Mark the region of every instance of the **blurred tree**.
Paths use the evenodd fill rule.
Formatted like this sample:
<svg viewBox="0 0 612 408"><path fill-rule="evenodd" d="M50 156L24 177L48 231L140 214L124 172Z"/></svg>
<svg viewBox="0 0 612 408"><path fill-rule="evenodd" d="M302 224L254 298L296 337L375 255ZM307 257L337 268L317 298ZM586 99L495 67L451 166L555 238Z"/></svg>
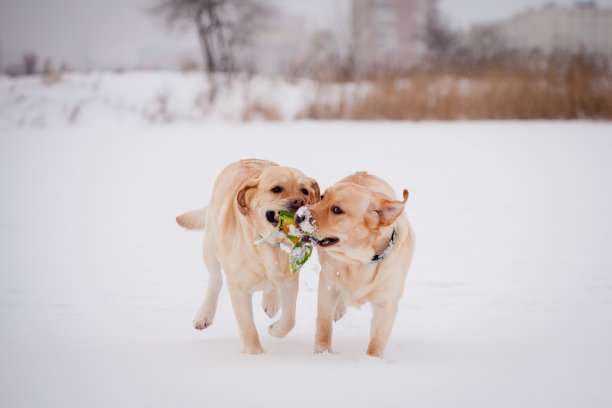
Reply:
<svg viewBox="0 0 612 408"><path fill-rule="evenodd" d="M195 23L205 67L208 72L229 72L236 69L236 62L235 55L238 49L246 45L251 37L260 27L264 19L269 13L269 8L260 0L162 0L152 9L152 13L164 15L169 25L191 22Z"/></svg>
<svg viewBox="0 0 612 408"><path fill-rule="evenodd" d="M32 53L27 53L23 55L23 62L24 74L27 75L31 75L35 74L37 69L38 63L38 59L36 54Z"/></svg>
<svg viewBox="0 0 612 408"><path fill-rule="evenodd" d="M289 64L287 68L287 73L292 76L300 77L303 76L323 81L347 81L355 79L356 73L356 64L353 46L350 42L343 47L338 41L335 33L329 30L321 30L313 33L309 39L309 44L305 52Z"/></svg>
<svg viewBox="0 0 612 408"><path fill-rule="evenodd" d="M451 31L447 22L442 20L437 14L428 18L424 35L425 36L424 41L428 51L428 56L434 63L442 63L445 58L450 53L456 42L456 34Z"/></svg>
<svg viewBox="0 0 612 408"><path fill-rule="evenodd" d="M503 38L495 27L490 25L474 26L464 39L463 46L463 50L464 60L462 61L464 65L501 64L511 64L515 58L515 53L506 44Z"/></svg>
<svg viewBox="0 0 612 408"><path fill-rule="evenodd" d="M430 64L440 66L450 66L466 68L471 68L488 64L511 64L517 57L517 51L509 48L494 26L488 25L475 26L467 32L453 31L445 24L434 21L426 26L425 41L428 52L428 60Z"/></svg>

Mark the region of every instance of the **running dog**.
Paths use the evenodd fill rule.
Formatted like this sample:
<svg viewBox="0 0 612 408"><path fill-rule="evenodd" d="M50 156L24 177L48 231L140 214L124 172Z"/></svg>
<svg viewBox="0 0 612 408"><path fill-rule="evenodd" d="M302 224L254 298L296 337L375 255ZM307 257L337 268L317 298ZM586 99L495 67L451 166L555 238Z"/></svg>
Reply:
<svg viewBox="0 0 612 408"><path fill-rule="evenodd" d="M278 247L286 238L280 234L262 245L254 246L253 242L278 224L280 210L294 211L306 204L313 204L319 201L320 194L317 182L296 169L280 166L270 161L251 159L229 164L220 174L215 183L210 203L204 208L186 213L177 217L178 224L187 229L205 229L203 249L203 258L209 273L209 281L205 298L195 317L194 327L201 330L211 325L214 318L222 281L221 268L225 273L234 312L241 334L245 353L258 354L263 352L253 318L252 295L254 291L263 290L262 306L270 318L275 316L280 305L281 317L269 327L269 334L282 339L294 326L299 273L290 273L288 254Z"/></svg>
<svg viewBox="0 0 612 408"><path fill-rule="evenodd" d="M398 303L403 293L404 283L414 252L415 234L403 210L408 197L408 190L403 190L403 201L398 201L391 187L382 179L364 172L359 172L343 179L326 190L320 202L298 209L295 220L303 231L317 237L321 270L319 280L317 322L315 341L315 353L331 352L332 322L340 319L347 309L345 305L359 306L366 302L371 303L373 314L367 355L382 358L398 309Z"/></svg>

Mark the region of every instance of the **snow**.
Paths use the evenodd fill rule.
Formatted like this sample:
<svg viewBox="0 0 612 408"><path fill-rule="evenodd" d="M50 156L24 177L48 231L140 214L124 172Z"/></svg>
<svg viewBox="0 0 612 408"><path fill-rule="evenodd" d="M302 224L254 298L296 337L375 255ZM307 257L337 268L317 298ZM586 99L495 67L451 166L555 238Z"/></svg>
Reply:
<svg viewBox="0 0 612 408"><path fill-rule="evenodd" d="M165 123L118 120L116 111L92 111L70 126L50 113L41 126L20 125L19 111L0 111L0 327L0 393L3 407L211 406L498 407L608 407L612 402L609 386L612 379L612 259L611 123L601 122L524 122L372 123L325 122L239 123L176 121ZM397 191L410 190L406 210L417 234L416 253L383 362L363 358L369 337L370 308L351 309L334 327L333 353L313 355L318 266L314 258L301 270L296 327L285 339L272 338L265 329L272 322L260 308L261 294L254 296L254 312L265 355L244 355L226 287L222 290L214 324L202 332L193 329L190 323L204 296L208 276L201 259L202 232L188 232L175 225L174 216L207 203L215 178L225 165L240 158L257 157L287 163L271 146L286 145L289 139L308 140L313 154L292 156L291 163L326 187L354 171L365 170L386 179Z"/></svg>
<svg viewBox="0 0 612 408"><path fill-rule="evenodd" d="M289 231L288 235L292 235L290 236L301 238L303 235L301 231L292 224L291 223L288 227Z"/></svg>
<svg viewBox="0 0 612 408"><path fill-rule="evenodd" d="M289 254L291 254L292 250L289 246L283 243L278 244L280 245L280 249Z"/></svg>
<svg viewBox="0 0 612 408"><path fill-rule="evenodd" d="M86 124L99 121L101 117L123 124L190 122L208 119L227 121L241 121L245 119L257 119L266 109L275 112L281 120L292 119L302 113L306 106L305 101L315 98L317 88L312 81L300 80L292 83L275 77L236 75L230 78L219 76L214 78L214 82L220 90L215 101L211 102L207 96L211 86L210 79L197 72L191 73L132 71L123 73L65 73L59 81L46 85L39 76L12 78L0 75L0 129L15 125L41 128L63 124Z"/></svg>
<svg viewBox="0 0 612 408"><path fill-rule="evenodd" d="M306 207L302 207L297 211L296 216L300 216L304 218L302 222L299 225L300 229L308 233L313 234L315 229L314 226L314 220L310 211Z"/></svg>
<svg viewBox="0 0 612 408"><path fill-rule="evenodd" d="M303 244L297 243L294 247L290 255L290 262L292 269L296 271L300 270L302 264L309 259L313 249L313 245Z"/></svg>

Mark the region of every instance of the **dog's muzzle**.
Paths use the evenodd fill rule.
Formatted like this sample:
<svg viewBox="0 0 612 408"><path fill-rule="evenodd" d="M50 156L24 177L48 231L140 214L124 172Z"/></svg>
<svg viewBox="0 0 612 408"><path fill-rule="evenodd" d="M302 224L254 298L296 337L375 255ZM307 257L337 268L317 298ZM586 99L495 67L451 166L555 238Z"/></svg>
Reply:
<svg viewBox="0 0 612 408"><path fill-rule="evenodd" d="M267 220L273 225L276 226L278 225L279 219L277 211L267 211L265 215Z"/></svg>

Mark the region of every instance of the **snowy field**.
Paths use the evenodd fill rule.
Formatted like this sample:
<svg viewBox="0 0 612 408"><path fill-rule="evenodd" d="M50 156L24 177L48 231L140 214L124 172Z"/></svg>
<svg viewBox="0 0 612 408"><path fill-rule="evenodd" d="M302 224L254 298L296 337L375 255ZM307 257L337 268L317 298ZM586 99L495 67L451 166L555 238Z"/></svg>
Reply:
<svg viewBox="0 0 612 408"><path fill-rule="evenodd" d="M67 73L54 77L31 76L12 78L0 74L0 129L15 125L42 128L66 124L87 125L105 118L124 124L140 123L144 121L151 123L188 122L210 119L229 121L240 121L244 119L259 119L266 110L274 112L281 119L288 120L300 115L317 94L317 86L313 81L305 80L290 82L274 76L236 76L229 79L223 76L215 77L214 82L219 89L216 99L213 103L208 97L210 82L202 73L192 72L185 73L169 71L131 71L122 73L101 72L81 73Z"/></svg>
<svg viewBox="0 0 612 408"><path fill-rule="evenodd" d="M3 115L0 142L0 405L4 407L326 407L612 407L612 189L612 124L591 122L369 123L296 122L235 124L210 121L161 124L84 120L73 125L24 126ZM416 253L384 361L363 360L369 332L370 308L352 309L335 326L332 355L312 355L318 266L313 261L302 271L296 328L283 340L273 338L265 331L270 321L259 306L260 295L255 297L255 318L266 353L258 356L244 355L227 291L223 288L214 325L203 332L191 328L191 320L205 293L207 274L200 257L201 233L187 232L175 225L174 216L207 203L215 177L229 162L248 157L266 158L298 168L318 179L323 189L353 171L366 170L387 179L399 194L404 187L411 192L406 210L417 233Z"/></svg>

